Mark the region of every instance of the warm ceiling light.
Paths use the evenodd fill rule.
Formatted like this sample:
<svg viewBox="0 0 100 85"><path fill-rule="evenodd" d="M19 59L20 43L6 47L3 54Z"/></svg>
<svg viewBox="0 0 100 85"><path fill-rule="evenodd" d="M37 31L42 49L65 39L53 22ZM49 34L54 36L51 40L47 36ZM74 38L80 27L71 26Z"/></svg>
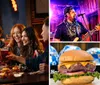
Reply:
<svg viewBox="0 0 100 85"><path fill-rule="evenodd" d="M17 5L16 0L11 0L13 9L15 10L13 11L17 11L18 9L17 10Z"/></svg>

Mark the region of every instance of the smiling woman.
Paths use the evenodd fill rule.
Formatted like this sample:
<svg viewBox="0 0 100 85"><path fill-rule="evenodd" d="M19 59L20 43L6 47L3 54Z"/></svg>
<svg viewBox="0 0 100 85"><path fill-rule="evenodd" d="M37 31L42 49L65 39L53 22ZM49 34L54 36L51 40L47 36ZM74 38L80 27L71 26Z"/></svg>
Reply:
<svg viewBox="0 0 100 85"><path fill-rule="evenodd" d="M13 58L13 56L20 56L20 48L22 44L21 38L21 34L23 30L25 27L23 24L16 24L12 27L11 32L11 37L10 41L7 46L9 50L11 53L11 54L7 56L8 60L9 58L11 62L8 63L11 65L19 64L19 62L15 61Z"/></svg>
<svg viewBox="0 0 100 85"><path fill-rule="evenodd" d="M23 45L27 45L29 43L29 39L26 32L25 31L22 33L22 37Z"/></svg>
<svg viewBox="0 0 100 85"><path fill-rule="evenodd" d="M16 24L12 27L11 32L11 38L9 44L7 46L9 47L10 51L14 53L16 55L20 55L19 50L18 50L20 47L22 43L21 38L21 34L23 30L25 27L23 24Z"/></svg>
<svg viewBox="0 0 100 85"><path fill-rule="evenodd" d="M23 45L21 51L21 55L23 55L25 57L31 57L29 56L33 57L31 56L35 57L33 55L35 51L35 50L39 48L38 42L39 42L32 27L27 27L29 28L25 28L22 33L22 39Z"/></svg>
<svg viewBox="0 0 100 85"><path fill-rule="evenodd" d="M19 31L16 27L16 30L14 30L13 35L13 37L17 43L21 42L23 44L20 44L20 46L19 50L17 49L19 51L16 51L20 53L19 54L17 57L14 53L13 55L11 52L9 56L8 54L6 58L16 61L19 63L23 64L27 67L25 67L26 69L24 70L31 71L37 71L39 68L39 63L37 59L37 57L40 52L39 50L38 52L40 45L39 47L39 42L32 27L29 27L25 28L22 32L21 30L22 34L21 35Z"/></svg>

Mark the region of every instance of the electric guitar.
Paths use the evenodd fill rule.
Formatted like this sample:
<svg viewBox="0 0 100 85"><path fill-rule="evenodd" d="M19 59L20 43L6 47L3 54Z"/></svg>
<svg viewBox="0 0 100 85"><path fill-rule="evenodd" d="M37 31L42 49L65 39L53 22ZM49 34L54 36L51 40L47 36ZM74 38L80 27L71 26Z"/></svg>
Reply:
<svg viewBox="0 0 100 85"><path fill-rule="evenodd" d="M89 35L93 35L93 33L100 30L100 24L99 24L95 26L95 29L93 29L85 34L81 41L86 41L87 38L91 36ZM77 42L79 39L79 37L76 37L73 41L73 42Z"/></svg>

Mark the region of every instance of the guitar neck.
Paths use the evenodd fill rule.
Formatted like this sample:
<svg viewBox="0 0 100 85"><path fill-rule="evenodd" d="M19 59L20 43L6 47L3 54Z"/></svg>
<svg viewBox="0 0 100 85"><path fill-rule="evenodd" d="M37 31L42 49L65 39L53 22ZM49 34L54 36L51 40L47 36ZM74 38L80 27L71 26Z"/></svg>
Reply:
<svg viewBox="0 0 100 85"><path fill-rule="evenodd" d="M92 30L88 32L85 34L83 39L81 40L84 41L89 37L92 35L93 35L93 33L97 30L93 29Z"/></svg>

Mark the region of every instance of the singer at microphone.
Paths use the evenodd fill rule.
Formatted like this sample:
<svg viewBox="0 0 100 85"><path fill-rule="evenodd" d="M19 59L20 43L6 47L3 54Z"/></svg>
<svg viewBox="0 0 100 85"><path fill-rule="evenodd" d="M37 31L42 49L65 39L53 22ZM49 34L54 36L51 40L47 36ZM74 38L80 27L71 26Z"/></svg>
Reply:
<svg viewBox="0 0 100 85"><path fill-rule="evenodd" d="M82 24L82 23L76 20L76 13L73 7L71 6L66 6L64 9L64 18L63 22L59 24L56 28L55 35L53 40L56 41L72 41L77 37L78 37L80 42L82 39L82 35L88 32L88 31ZM80 13L82 14L78 14L78 16L82 16L86 13Z"/></svg>

